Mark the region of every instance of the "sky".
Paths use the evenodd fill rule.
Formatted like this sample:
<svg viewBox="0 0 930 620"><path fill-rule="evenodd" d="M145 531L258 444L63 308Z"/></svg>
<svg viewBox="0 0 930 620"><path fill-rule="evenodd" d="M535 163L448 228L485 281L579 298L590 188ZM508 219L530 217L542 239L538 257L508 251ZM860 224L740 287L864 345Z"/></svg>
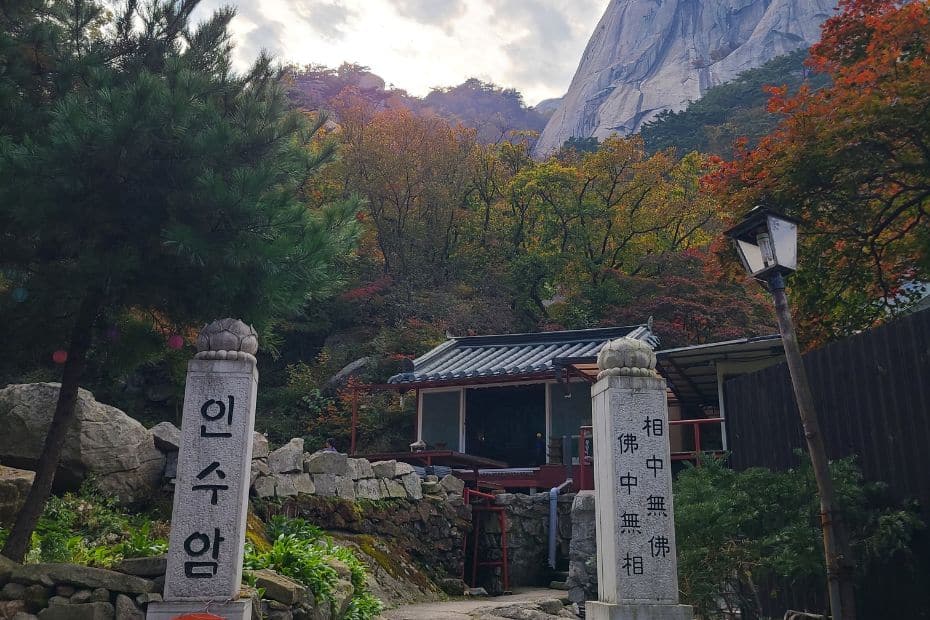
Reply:
<svg viewBox="0 0 930 620"><path fill-rule="evenodd" d="M565 94L591 32L611 0L204 0L195 17L203 18L219 6L233 4L239 11L232 24L237 69L244 70L263 48L285 63L337 65L348 61L367 66L389 84L418 96L426 95L432 87L456 85L471 77L518 89L529 105Z"/></svg>

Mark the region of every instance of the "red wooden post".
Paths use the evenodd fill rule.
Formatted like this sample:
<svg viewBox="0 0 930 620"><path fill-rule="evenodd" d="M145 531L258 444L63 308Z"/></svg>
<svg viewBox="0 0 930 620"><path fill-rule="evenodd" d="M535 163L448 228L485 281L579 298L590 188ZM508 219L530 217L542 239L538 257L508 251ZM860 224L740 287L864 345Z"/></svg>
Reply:
<svg viewBox="0 0 930 620"><path fill-rule="evenodd" d="M694 429L694 444L696 466L700 466L701 440L701 423L696 423L693 425Z"/></svg>

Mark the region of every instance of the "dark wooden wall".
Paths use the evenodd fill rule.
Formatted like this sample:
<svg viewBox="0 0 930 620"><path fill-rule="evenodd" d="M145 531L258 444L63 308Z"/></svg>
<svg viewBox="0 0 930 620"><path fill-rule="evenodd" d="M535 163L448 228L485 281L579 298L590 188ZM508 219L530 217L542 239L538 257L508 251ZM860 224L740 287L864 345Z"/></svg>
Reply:
<svg viewBox="0 0 930 620"><path fill-rule="evenodd" d="M866 479L886 482L897 499L919 498L925 516L930 516L930 310L925 310L806 354L804 358L830 459L856 455ZM785 469L798 463L794 449L806 448L786 364L782 364L729 380L725 385L725 413L732 467L740 469L756 466Z"/></svg>

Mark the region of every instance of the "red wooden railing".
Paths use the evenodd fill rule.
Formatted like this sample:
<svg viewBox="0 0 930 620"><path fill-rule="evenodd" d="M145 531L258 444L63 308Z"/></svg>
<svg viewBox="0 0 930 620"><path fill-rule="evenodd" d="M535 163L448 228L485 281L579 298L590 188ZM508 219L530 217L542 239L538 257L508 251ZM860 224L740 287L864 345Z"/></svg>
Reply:
<svg viewBox="0 0 930 620"><path fill-rule="evenodd" d="M701 430L703 426L710 425L722 426L724 419L719 418L713 418L674 420L669 421L669 427L691 427L693 434L693 450L671 452L671 461L691 461L700 466L700 454L711 454L719 457L724 452L720 450L704 450L702 444L702 437ZM593 477L593 449L589 442L592 432L592 426L583 426L579 428L578 442L578 452L579 456L578 475L576 488L580 490L590 490L594 488Z"/></svg>

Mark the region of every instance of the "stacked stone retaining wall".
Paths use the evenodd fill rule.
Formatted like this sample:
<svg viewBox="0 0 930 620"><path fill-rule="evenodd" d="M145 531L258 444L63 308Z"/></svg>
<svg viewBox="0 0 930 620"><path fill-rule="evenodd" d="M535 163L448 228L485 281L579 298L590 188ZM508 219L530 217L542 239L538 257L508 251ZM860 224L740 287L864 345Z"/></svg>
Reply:
<svg viewBox="0 0 930 620"><path fill-rule="evenodd" d="M497 496L494 505L504 507L506 511L508 557L510 568L510 587L533 586L548 586L552 580L554 574L548 566L549 525L549 493L538 493L533 495L504 493ZM499 561L503 555L500 526L497 514L489 511L479 511L474 514L481 519L481 539L478 558L482 561ZM558 528L556 537L557 547L557 568L561 567L569 556L569 545L572 533L571 508L574 494L559 495L557 504ZM500 593L503 589L502 570L497 567L491 569L484 569L479 572L479 584L492 593Z"/></svg>

